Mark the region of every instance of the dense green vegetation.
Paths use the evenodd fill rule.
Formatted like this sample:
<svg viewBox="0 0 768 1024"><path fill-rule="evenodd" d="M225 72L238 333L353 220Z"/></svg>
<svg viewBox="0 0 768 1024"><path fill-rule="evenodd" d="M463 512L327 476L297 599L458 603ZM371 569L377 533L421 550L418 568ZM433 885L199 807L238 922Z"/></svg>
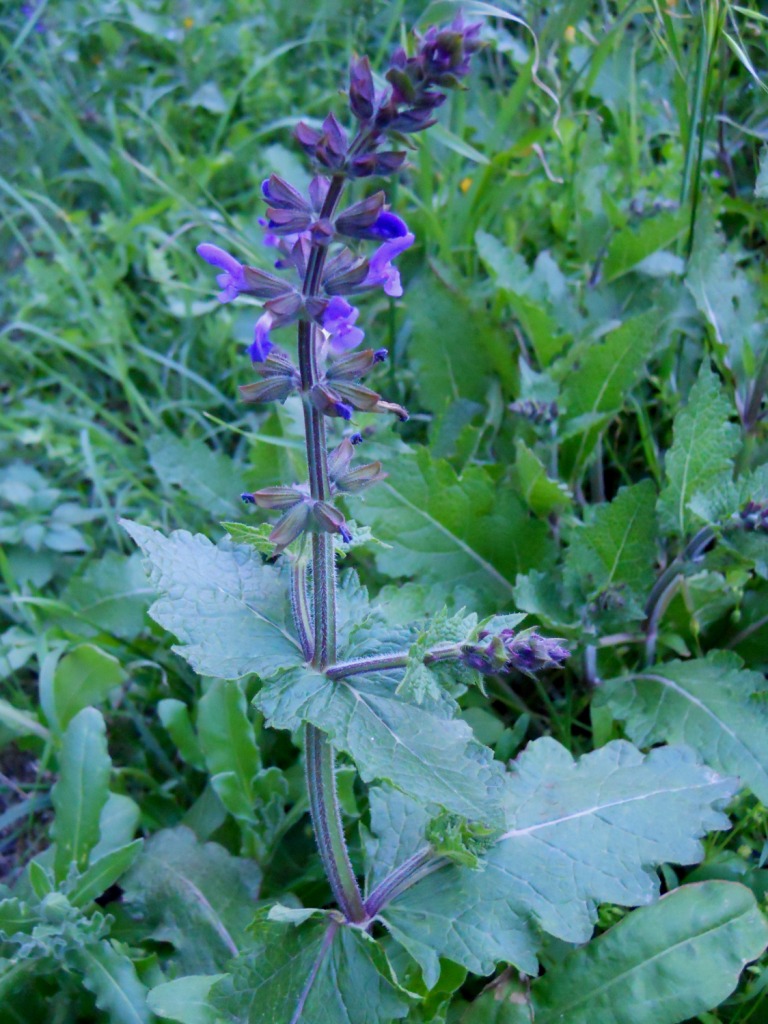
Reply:
<svg viewBox="0 0 768 1024"><path fill-rule="evenodd" d="M383 460L389 478L347 507L356 535L343 560L402 627L422 618L521 611L543 633L564 638L572 653L565 672L492 677L458 695L462 717L501 763L548 735L579 757L624 736L644 750L663 742L688 744L707 766L744 784L727 809L733 827L705 838L703 864L660 867L665 901L627 915L618 898L600 907L597 928L616 957L691 915L689 882L708 882L712 909L734 932L668 973L679 980L679 1004L662 1017L647 978L648 1008L629 1002L621 1021L752 1022L768 1020L768 960L757 958L766 895L768 850L768 474L766 467L768 155L768 20L757 2L561 2L465 6L487 22L466 91L453 94L431 132L418 136L392 198L417 240L401 261L405 296L364 298L361 319L371 345L389 347L391 359L366 382L412 413L406 425L359 413L366 458ZM243 406L236 386L254 380L247 357L256 305L220 305L195 245L209 240L266 269L274 257L262 244L260 182L273 170L303 189L310 177L290 133L296 122L343 112L349 55L367 52L378 69L411 28L451 17L450 4L363 2L288 3L61 0L0 11L0 202L4 285L0 307L0 899L0 1023L176 1020L214 1024L217 1016L178 1016L146 992L182 976L223 974L233 948L247 948L255 905L327 906L331 897L308 822L300 732L270 729L249 703L260 688L255 674L240 684L197 674L172 649L174 638L146 615L156 593L120 519L222 539L223 523L268 521L239 502L240 492L306 477L300 405ZM537 954L546 973L537 984L507 969L484 996L485 974L506 959L485 950L473 969L444 950L435 980L393 941L387 950L398 979L415 997L368 1021L512 1023L530 995L541 1021L561 1020L563 993L584 988L589 954L551 937ZM355 754L341 760L338 776L352 858L361 875L373 800L354 770ZM176 879L190 878L212 915ZM730 966L716 960L723 948L741 949ZM714 882L743 882L736 898Z"/></svg>

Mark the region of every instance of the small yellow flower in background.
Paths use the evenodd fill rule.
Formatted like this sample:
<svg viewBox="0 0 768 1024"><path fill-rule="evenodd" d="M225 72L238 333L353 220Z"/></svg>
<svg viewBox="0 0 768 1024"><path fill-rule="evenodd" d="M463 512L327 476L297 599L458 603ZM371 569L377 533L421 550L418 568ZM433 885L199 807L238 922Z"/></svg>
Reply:
<svg viewBox="0 0 768 1024"><path fill-rule="evenodd" d="M188 30L194 27L195 22L193 18L188 16L183 19L183 27Z"/></svg>
<svg viewBox="0 0 768 1024"><path fill-rule="evenodd" d="M471 177L465 177L460 181L459 186L460 190L465 194L468 192L471 187L473 180Z"/></svg>
<svg viewBox="0 0 768 1024"><path fill-rule="evenodd" d="M574 43L576 36L576 30L574 25L568 25L565 30L564 34L565 40L569 43Z"/></svg>

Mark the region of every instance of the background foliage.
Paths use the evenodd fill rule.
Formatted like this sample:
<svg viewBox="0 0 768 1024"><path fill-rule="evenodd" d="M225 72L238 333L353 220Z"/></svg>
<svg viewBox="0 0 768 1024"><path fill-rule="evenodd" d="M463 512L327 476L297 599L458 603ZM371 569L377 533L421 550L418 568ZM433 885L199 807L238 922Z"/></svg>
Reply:
<svg viewBox="0 0 768 1024"><path fill-rule="evenodd" d="M396 198L418 240L404 262L405 299L371 301L364 311L367 335L392 353L373 386L412 410L411 422L391 430L361 414L367 457L385 457L389 478L350 509L361 534L345 560L403 624L438 608L528 612L542 628L566 638L575 654L565 675L491 681L461 697L463 719L503 762L532 739L551 735L577 756L624 735L643 748L662 741L689 743L707 764L747 786L730 807L733 829L710 836L699 868L661 867L665 899L630 915L607 903L600 911L598 941L581 950L554 938L541 958L548 972L532 984L504 971L488 990L450 955L408 978L424 998L415 1011L382 978L362 937L349 955L376 989L381 1012L415 1021L516 1022L530 999L541 1022L595 1012L581 977L608 988L624 962L652 1003L616 997L631 1021L660 1020L652 961L631 965L649 935L672 951L660 961L680 992L670 1020L757 1022L767 1015L765 959L736 975L760 950L754 896L765 907L768 843L765 671L768 663L768 539L739 516L747 501L768 501L763 395L768 379L765 272L768 114L766 27L760 4L561 1L510 6L535 32L493 17L467 91L447 104L439 127L419 138ZM222 538L221 521L246 521L238 493L302 476L302 432L294 406L256 413L235 402L254 310L219 306L193 246L211 237L262 267L259 183L273 169L300 186L307 177L289 138L294 121L337 108L349 53L369 52L375 68L424 11L419 3L153 2L54 2L3 8L0 185L4 287L0 296L0 573L0 879L12 894L1 905L0 988L2 1021L200 1020L171 986L182 975L218 976L236 949L262 947L265 923L249 930L254 899L323 907L329 897L307 824L300 751L289 733L269 731L247 705L255 686L193 674L146 612L155 592L119 519ZM712 949L735 951L709 975L707 989L675 937L692 915L686 882L700 883ZM347 823L376 833L373 810L350 765L341 770ZM564 1004L578 990L586 1009Z"/></svg>

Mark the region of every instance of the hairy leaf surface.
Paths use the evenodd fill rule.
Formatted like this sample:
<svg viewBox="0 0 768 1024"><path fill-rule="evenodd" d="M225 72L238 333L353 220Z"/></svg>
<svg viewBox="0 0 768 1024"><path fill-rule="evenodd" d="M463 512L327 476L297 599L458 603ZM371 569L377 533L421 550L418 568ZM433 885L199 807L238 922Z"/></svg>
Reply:
<svg viewBox="0 0 768 1024"><path fill-rule="evenodd" d="M267 922L254 928L256 947L231 965L232 976L215 985L210 996L211 1003L221 1017L232 1024L328 1024L381 1024L403 1018L408 1010L408 1000L391 979L391 973L378 944L360 930L341 926L327 918L298 927Z"/></svg>
<svg viewBox="0 0 768 1024"><path fill-rule="evenodd" d="M294 730L307 721L326 732L335 747L351 755L364 781L385 781L422 802L437 804L472 820L493 821L498 815L497 808L503 782L503 767L492 759L491 751L475 742L471 728L463 721L451 717L453 709L449 701L416 706L396 696L396 684L383 677L356 677L335 682L309 669L296 669L266 684L254 701L272 727Z"/></svg>
<svg viewBox="0 0 768 1024"><path fill-rule="evenodd" d="M279 570L264 564L256 553L244 547L217 547L204 537L177 530L168 537L137 523L123 521L123 525L148 558L151 583L163 594L150 610L150 614L162 626L177 636L182 643L174 648L201 674L227 679L236 679L254 672L264 677L304 661L293 633L286 580Z"/></svg>
<svg viewBox="0 0 768 1024"><path fill-rule="evenodd" d="M585 525L573 533L566 559L566 576L579 582L583 594L590 596L613 589L620 595L625 591L633 600L638 611L653 582L653 564L656 553L655 488L649 480L629 487L622 488L612 502L598 506Z"/></svg>

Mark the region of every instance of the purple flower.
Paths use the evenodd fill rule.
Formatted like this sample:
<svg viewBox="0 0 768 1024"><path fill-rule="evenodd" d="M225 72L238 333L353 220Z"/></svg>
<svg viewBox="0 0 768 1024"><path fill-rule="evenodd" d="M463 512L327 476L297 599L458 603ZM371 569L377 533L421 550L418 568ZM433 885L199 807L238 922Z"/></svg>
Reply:
<svg viewBox="0 0 768 1024"><path fill-rule="evenodd" d="M271 313L265 312L256 322L254 334L254 339L248 349L248 353L253 363L264 362L274 346L269 336L269 332L273 322L273 317Z"/></svg>
<svg viewBox="0 0 768 1024"><path fill-rule="evenodd" d="M217 276L217 283L222 290L218 296L220 302L225 303L233 300L243 291L247 290L244 268L232 255L215 245L206 243L197 246L196 252L207 262L225 272Z"/></svg>
<svg viewBox="0 0 768 1024"><path fill-rule="evenodd" d="M369 229L370 237L389 240L392 239L405 237L408 233L408 228L404 221L395 214L389 211L382 211Z"/></svg>
<svg viewBox="0 0 768 1024"><path fill-rule="evenodd" d="M360 311L340 296L333 296L322 314L322 326L330 334L329 343L331 349L335 354L340 354L354 348L361 343L364 337L364 333L361 329L354 326Z"/></svg>
<svg viewBox="0 0 768 1024"><path fill-rule="evenodd" d="M362 284L367 288L381 286L386 294L392 297L400 297L403 293L399 272L390 262L412 245L415 239L414 235L409 232L402 236L393 238L383 243L370 258L368 273Z"/></svg>

